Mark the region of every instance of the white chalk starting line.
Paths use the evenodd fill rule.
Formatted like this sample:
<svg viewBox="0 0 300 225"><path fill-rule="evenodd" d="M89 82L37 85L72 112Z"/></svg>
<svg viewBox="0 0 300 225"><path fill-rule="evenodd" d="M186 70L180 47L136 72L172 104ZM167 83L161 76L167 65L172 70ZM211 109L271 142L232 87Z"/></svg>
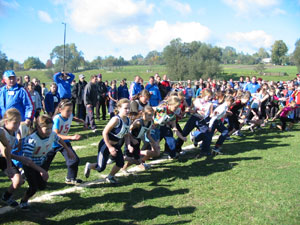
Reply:
<svg viewBox="0 0 300 225"><path fill-rule="evenodd" d="M52 199L56 196L58 196L78 191L82 191L85 187L106 183L105 179L107 175L101 175L102 178L95 180L87 182L85 182L77 186L70 187L63 190L56 191L49 193L43 195L35 198L29 201L31 203L48 201ZM129 169L128 168L129 175L124 173L120 172L115 175L118 177L123 177L128 176L132 174L144 171L139 166L135 166ZM159 159L147 162L147 164L154 165L159 164L163 162L168 160L168 156L164 155ZM17 208L13 208L9 206L5 206L0 208L0 215L19 209ZM191 145L181 148L185 151L191 151L195 150L195 149L194 145ZM86 146L74 146L73 148L75 151L81 149L88 147ZM92 146L95 146L99 144L97 142L89 144ZM213 139L217 139L219 137L214 135Z"/></svg>

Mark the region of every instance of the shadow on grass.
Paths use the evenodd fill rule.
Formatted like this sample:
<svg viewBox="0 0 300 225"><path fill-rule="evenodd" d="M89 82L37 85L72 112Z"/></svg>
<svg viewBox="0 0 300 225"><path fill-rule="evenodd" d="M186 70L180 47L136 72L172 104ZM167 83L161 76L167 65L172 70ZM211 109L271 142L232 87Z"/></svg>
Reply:
<svg viewBox="0 0 300 225"><path fill-rule="evenodd" d="M101 221L96 224L131 224L140 223L146 220L151 220L161 215L174 216L194 213L196 207L174 207L171 205L164 207L158 207L144 204L144 200L151 199L160 198L186 194L190 191L187 189L170 190L166 188L159 187L148 191L141 188L136 188L128 192L108 193L101 196L97 196L82 198L79 193L71 193L63 195L64 199L67 198L67 200L54 203L35 203L29 212L10 213L6 214L5 218L1 219L1 222L16 222L21 221L24 223L29 222L33 222L41 224L74 224ZM120 204L124 203L122 210L116 210L112 211L103 209L103 205L97 205L105 203ZM68 218L61 218L58 223L48 218L57 216L65 210L69 211L71 214L67 215ZM173 224L182 224L190 221L183 220L185 221L178 221ZM85 213L83 214L80 210Z"/></svg>
<svg viewBox="0 0 300 225"><path fill-rule="evenodd" d="M206 158L203 160L196 161L189 165L180 166L172 164L174 163L170 162L159 165L157 167L162 169L161 171L155 170L147 171L138 175L136 179L126 179L123 184L127 184L127 182L135 182L140 183L147 182L151 182L150 185L153 186L165 186L163 187L172 186L164 183L169 183L179 179L186 180L190 179L191 177L208 176L214 173L223 172L230 170L234 167L237 166L239 161L251 160L258 160L263 159L260 157L239 157L235 158ZM156 167L154 166L153 169ZM182 160L185 161L185 159ZM181 162L181 160L178 161Z"/></svg>
<svg viewBox="0 0 300 225"><path fill-rule="evenodd" d="M279 131L273 130L263 130L256 133L249 133L244 137L236 139L236 141L225 141L224 146L224 153L227 155L234 155L254 150L266 150L277 147L287 147L290 145L287 143L281 143L281 139L284 139L289 138L294 136L292 135L287 133L283 133Z"/></svg>

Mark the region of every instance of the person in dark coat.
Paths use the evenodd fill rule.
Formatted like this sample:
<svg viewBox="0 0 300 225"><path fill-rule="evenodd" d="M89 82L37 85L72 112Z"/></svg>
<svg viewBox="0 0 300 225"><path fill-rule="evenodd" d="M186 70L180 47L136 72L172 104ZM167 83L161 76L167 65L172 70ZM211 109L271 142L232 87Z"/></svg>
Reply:
<svg viewBox="0 0 300 225"><path fill-rule="evenodd" d="M76 115L77 118L85 120L86 116L86 109L85 107L83 97L84 99L84 89L87 84L88 83L84 80L85 78L86 77L82 74L80 74L78 83L75 84L72 90L72 98L74 98L77 106Z"/></svg>
<svg viewBox="0 0 300 225"><path fill-rule="evenodd" d="M100 109L101 107L102 115L102 120L106 120L106 105L107 91L108 93L107 87L103 81L102 80L102 74L99 74L97 77L97 81L98 92L97 97L98 95L98 99L96 107L96 115L97 119L100 119Z"/></svg>
<svg viewBox="0 0 300 225"><path fill-rule="evenodd" d="M86 122L87 126L88 124L93 131L94 132L96 132L96 126L94 116L94 107L96 106L98 99L98 95L97 97L98 92L97 83L97 77L95 74L93 77L92 75L90 82L85 86L84 93L84 104L86 108L87 113L85 122Z"/></svg>

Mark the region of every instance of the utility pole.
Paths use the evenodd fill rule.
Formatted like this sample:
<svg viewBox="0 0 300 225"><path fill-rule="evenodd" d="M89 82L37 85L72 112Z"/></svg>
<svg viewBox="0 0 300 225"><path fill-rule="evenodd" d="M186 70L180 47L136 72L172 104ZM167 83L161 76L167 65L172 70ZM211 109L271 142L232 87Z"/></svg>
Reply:
<svg viewBox="0 0 300 225"><path fill-rule="evenodd" d="M65 72L65 49L66 35L66 23L62 22L62 23L64 26L64 40L63 55L63 72Z"/></svg>

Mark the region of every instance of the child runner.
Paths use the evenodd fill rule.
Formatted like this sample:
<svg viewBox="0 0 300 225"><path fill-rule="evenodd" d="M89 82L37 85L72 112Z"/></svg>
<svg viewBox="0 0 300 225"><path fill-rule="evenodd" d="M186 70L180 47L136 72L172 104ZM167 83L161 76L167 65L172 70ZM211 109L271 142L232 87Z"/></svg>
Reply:
<svg viewBox="0 0 300 225"><path fill-rule="evenodd" d="M213 104L211 103L212 93L209 89L204 89L202 94L202 98L196 98L193 102L193 109L191 117L189 119L185 125L182 134L184 137L188 136L195 127L201 132L197 134L197 136L201 133L202 133L202 138L201 135L196 139L193 138L195 138L192 134L192 140L195 144L195 146L198 146L198 142L203 138L203 134L208 130L207 125L208 120L209 122L209 115L212 113L213 109ZM183 142L181 139L177 139L176 148L178 152L181 148L183 144ZM209 152L205 152L205 154L209 154Z"/></svg>
<svg viewBox="0 0 300 225"><path fill-rule="evenodd" d="M164 137L165 141L165 151L169 154L169 158L175 158L176 156L176 141L173 136L173 132L171 131L174 131L178 137L180 139L184 142L187 140L178 130L176 127L176 117L177 111L181 111L179 107L181 103L181 100L176 96L170 96L168 99L157 107L155 109L154 123L155 127L151 132L152 137L155 141L156 142L156 146L159 146L159 143Z"/></svg>
<svg viewBox="0 0 300 225"><path fill-rule="evenodd" d="M70 129L72 121L83 123L85 128L87 127L84 121L73 116L72 112L73 106L72 102L70 100L64 99L59 104L56 110L55 115L53 119L54 124L53 127L53 131L65 142L68 147L72 151L75 156L74 158L69 158L68 150L61 146L59 143L55 142L53 144L53 149L48 153L47 158L45 164L45 168L48 170L53 159L58 151L64 156L68 170L67 176L65 180L65 184L71 184L76 185L82 183L82 180L78 179L77 178L78 166L80 161L79 158L73 149L70 140L78 140L82 137L78 134L70 136L69 137L68 133Z"/></svg>
<svg viewBox="0 0 300 225"><path fill-rule="evenodd" d="M289 118L289 114L293 112L297 107L296 103L295 101L291 101L288 105L284 107L279 111L278 112L275 117L274 117L272 121L274 121L280 114L280 117L279 117L282 124L283 125L277 125L278 128L283 131L288 130L290 130L295 122L295 120L291 118ZM287 129L286 127L286 123L289 122L290 122L290 124Z"/></svg>
<svg viewBox="0 0 300 225"><path fill-rule="evenodd" d="M12 159L18 160L20 162L24 165L34 168L38 170L38 169L32 161L24 157L10 154L11 150L12 149L17 147L17 139L16 135L20 124L21 119L21 115L19 111L15 108L11 108L5 112L3 120L0 122L4 124L0 126L0 141L1 145L0 150L1 148L0 157L0 167L7 175L11 179L12 183L5 193L2 195L1 200L11 207L15 207L19 205L12 197L12 195L16 189L20 187L24 182L24 181L18 169L11 160ZM44 170L38 171L44 173Z"/></svg>
<svg viewBox="0 0 300 225"><path fill-rule="evenodd" d="M216 143L214 148L212 149L214 154L222 154L220 150L221 147L223 143L226 139L228 135L228 130L224 125L223 121L222 120L226 117L227 113L227 111L234 101L234 98L231 96L227 96L223 104L219 105L213 112L211 115L211 120L210 118L208 129L208 133L209 141L203 143L203 148L205 149L209 149L212 138L215 131L217 129L221 134L218 139Z"/></svg>
<svg viewBox="0 0 300 225"><path fill-rule="evenodd" d="M124 166L123 169L124 172L128 174L127 169L132 164L140 165L141 168L145 169L149 169L150 167L148 164L144 163L140 157L141 153L140 149L140 145L142 140L147 134L147 137L152 145L154 145L154 141L151 136L150 134L150 130L153 124L152 118L154 113L153 107L149 106L145 106L143 110L142 111L142 117L134 121L130 127L130 133L132 138L131 139L130 144L132 147L130 150L126 145L125 148L125 161L127 161ZM149 150L142 151L146 156L149 155L149 151L152 152Z"/></svg>
<svg viewBox="0 0 300 225"><path fill-rule="evenodd" d="M12 109L7 110L1 122L0 133L0 139L2 146L1 145L0 162L0 169L6 172L7 176L11 179L12 183L4 194L2 195L1 200L11 207L17 207L18 203L12 198L14 191L21 186L24 182L20 173L16 166L15 166L11 160L12 156L10 153L12 149L16 147L17 140L16 133L19 127L21 120L21 115L17 109L12 108Z"/></svg>
<svg viewBox="0 0 300 225"><path fill-rule="evenodd" d="M84 174L87 179L90 174L91 169L101 172L105 170L110 154L116 163L113 167L110 173L106 178L106 181L113 184L117 183L117 180L115 179L115 175L124 165L124 161L123 154L121 148L123 143L126 135L126 144L130 145L129 140L128 131L129 133L130 120L128 116L130 109L130 101L127 99L121 99L117 104L115 111L115 116L111 118L111 119L105 127L102 134L104 138L99 142L98 150L97 163L91 163L87 162L85 166Z"/></svg>
<svg viewBox="0 0 300 225"><path fill-rule="evenodd" d="M25 165L23 167L27 181L29 186L22 199L21 198L20 208L24 210L29 208L28 200L35 194L37 190L44 190L46 187L48 176L47 170L45 166L45 160L47 156L47 153L51 151L53 142L56 142L63 146L66 151L68 155L68 158L73 159L76 157L70 148L67 145L56 133L52 131L53 122L51 117L47 115L41 115L37 120L36 127L36 131L32 133L32 134L25 138L23 146L23 155L29 158L39 167L40 167L38 171L32 168ZM43 173L39 172L43 170Z"/></svg>

